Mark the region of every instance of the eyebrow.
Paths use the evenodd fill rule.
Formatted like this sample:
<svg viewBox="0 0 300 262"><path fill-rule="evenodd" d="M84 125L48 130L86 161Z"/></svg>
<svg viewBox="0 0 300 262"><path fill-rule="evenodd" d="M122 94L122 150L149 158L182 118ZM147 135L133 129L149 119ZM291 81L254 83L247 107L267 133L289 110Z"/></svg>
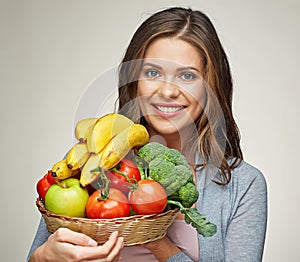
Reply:
<svg viewBox="0 0 300 262"><path fill-rule="evenodd" d="M180 67L175 70L178 71L182 71L189 70L193 70L198 72L200 73L202 72L198 69L192 66L182 66L184 67ZM163 67L159 65L152 63L148 62L144 64L143 67L145 66L149 66L154 67L161 70L162 68L163 70Z"/></svg>
<svg viewBox="0 0 300 262"><path fill-rule="evenodd" d="M148 62L144 64L143 67L145 66L149 66L154 67L160 69L162 69L162 67L156 64L150 63Z"/></svg>
<svg viewBox="0 0 300 262"><path fill-rule="evenodd" d="M187 67L183 67L177 68L178 71L193 70L198 72L201 73L200 70L192 66L185 66Z"/></svg>

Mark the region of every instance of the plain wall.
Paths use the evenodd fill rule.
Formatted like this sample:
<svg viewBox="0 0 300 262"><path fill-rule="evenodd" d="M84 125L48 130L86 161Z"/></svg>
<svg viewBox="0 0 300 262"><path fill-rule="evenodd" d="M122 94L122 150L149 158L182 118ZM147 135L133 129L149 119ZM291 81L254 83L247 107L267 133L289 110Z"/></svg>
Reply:
<svg viewBox="0 0 300 262"><path fill-rule="evenodd" d="M228 56L232 68L234 83L234 113L241 132L244 155L246 160L264 173L268 183L269 193L269 212L267 236L264 259L265 262L300 261L299 236L299 170L298 166L299 150L299 62L300 58L299 49L300 2L296 0L243 1L237 0L170 1L164 0L140 1L125 1L29 0L25 1L0 0L0 82L1 94L0 98L1 176L0 190L1 204L1 240L0 251L1 261L25 261L39 221L40 215L35 205L36 194L35 183L73 145L73 132L74 116L79 102L89 86L99 75L116 66L121 59L130 38L137 27L148 15L164 7L176 5L188 6L202 10L211 18L218 32ZM99 101L108 97L105 91Z"/></svg>

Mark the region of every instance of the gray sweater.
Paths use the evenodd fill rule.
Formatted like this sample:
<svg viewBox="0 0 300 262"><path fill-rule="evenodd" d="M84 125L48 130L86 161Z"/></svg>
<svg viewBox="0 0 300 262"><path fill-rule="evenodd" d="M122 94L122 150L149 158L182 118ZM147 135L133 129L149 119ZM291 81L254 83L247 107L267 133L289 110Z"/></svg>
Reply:
<svg viewBox="0 0 300 262"><path fill-rule="evenodd" d="M217 225L217 232L214 236L206 238L199 236L200 261L207 262L217 262L221 261L232 262L258 262L262 260L266 229L267 217L267 187L265 179L261 172L244 161L238 167L232 170L232 177L230 183L225 186L220 186L210 180L216 178L213 169L204 172L203 168L197 169L197 186L200 194L197 205L199 212L205 214L210 221ZM44 222L42 218L36 235L27 258L29 258L34 250L46 241L49 235ZM192 261L187 255L181 252L168 259L167 262L185 262Z"/></svg>
<svg viewBox="0 0 300 262"><path fill-rule="evenodd" d="M214 172L207 172L205 176L201 170L197 174L197 183L200 196L197 202L197 207L200 213L204 213L210 221L216 224L218 229L214 236L207 238L198 235L200 252L200 261L209 262L217 262L221 261L232 262L258 262L262 260L265 238L267 219L267 187L265 179L261 172L244 161L238 167L232 170L232 178L228 185L223 187L211 182ZM184 253L180 253L168 259L168 262L192 261Z"/></svg>

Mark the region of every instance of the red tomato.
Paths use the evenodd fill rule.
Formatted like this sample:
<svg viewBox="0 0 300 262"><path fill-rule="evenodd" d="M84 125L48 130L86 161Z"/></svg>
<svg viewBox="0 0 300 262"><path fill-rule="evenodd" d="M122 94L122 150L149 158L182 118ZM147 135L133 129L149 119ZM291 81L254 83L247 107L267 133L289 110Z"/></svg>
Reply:
<svg viewBox="0 0 300 262"><path fill-rule="evenodd" d="M131 182L132 183L141 179L141 176L139 170L134 162L128 159L122 159L117 167L117 171L118 171L126 175ZM127 195L131 188L130 184L125 177L121 174L120 174L113 170L106 171L106 175L110 181L110 187L116 188L116 189L120 190Z"/></svg>
<svg viewBox="0 0 300 262"><path fill-rule="evenodd" d="M45 200L45 196L50 186L56 183L56 179L52 176L52 171L50 170L49 169L48 173L43 176L37 183L36 188L40 198L43 200Z"/></svg>
<svg viewBox="0 0 300 262"><path fill-rule="evenodd" d="M90 196L86 205L86 213L87 217L92 219L101 218L106 218L104 219L123 217L129 216L130 212L130 206L127 197L120 191L114 188L110 188L107 200L98 200L101 196L99 188Z"/></svg>
<svg viewBox="0 0 300 262"><path fill-rule="evenodd" d="M139 180L137 188L135 191L134 189L130 191L129 196L130 205L135 212L142 215L161 213L166 207L167 203L167 197L166 193L164 189L157 181L151 180L145 179L147 180Z"/></svg>

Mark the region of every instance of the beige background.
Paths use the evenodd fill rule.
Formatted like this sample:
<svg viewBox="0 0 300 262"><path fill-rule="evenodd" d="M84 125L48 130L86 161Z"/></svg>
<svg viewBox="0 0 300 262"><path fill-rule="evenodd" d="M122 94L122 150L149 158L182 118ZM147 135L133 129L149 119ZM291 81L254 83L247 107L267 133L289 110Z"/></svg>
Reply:
<svg viewBox="0 0 300 262"><path fill-rule="evenodd" d="M234 111L242 136L242 145L246 160L257 167L265 174L269 189L269 220L264 262L300 261L299 236L299 150L300 146L298 137L299 127L299 48L300 2L296 0L243 1L235 0L169 1L165 0L137 1L107 1L27 0L0 0L0 81L1 95L0 99L1 175L0 191L1 203L1 240L0 251L1 261L24 261L35 234L39 219L39 214L34 203L36 196L35 183L72 145L74 115L81 97L92 81L100 74L117 65L132 34L138 25L150 14L158 9L172 5L181 5L200 9L210 16L222 40L232 67L235 88L234 99ZM103 99L108 96L104 91Z"/></svg>

